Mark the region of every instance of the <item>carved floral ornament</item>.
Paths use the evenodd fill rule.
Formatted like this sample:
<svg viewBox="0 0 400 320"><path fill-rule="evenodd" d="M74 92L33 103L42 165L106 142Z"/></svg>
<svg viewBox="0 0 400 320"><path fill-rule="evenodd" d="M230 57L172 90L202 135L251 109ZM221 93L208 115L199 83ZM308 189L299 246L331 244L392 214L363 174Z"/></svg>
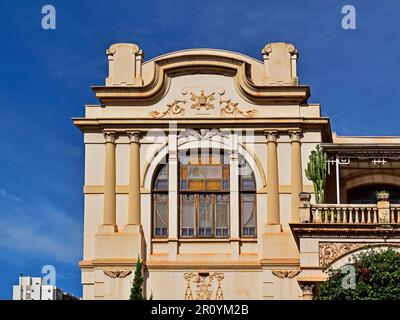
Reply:
<svg viewBox="0 0 400 320"><path fill-rule="evenodd" d="M218 93L220 96L219 104L220 108L220 117L231 116L242 116L248 118L256 117L258 115L258 111L254 109L244 111L239 108L239 103L235 102L230 99L222 99L222 97L225 93L225 90L221 89ZM193 93L195 92L190 92L191 96L190 100L192 101L191 108L192 109L199 111L204 108L207 112L208 111L216 108L213 102L216 94L215 91L210 93L205 93L205 89L202 89L199 94ZM185 116L185 104L188 102L184 99L175 99L174 101L167 105L165 111L159 111L155 110L150 112L149 115L153 118L159 118L179 116ZM182 95L187 95L187 90L182 90Z"/></svg>
<svg viewBox="0 0 400 320"><path fill-rule="evenodd" d="M220 272L186 272L183 276L187 283L185 293L185 300L222 300L224 299L222 290L221 283L224 278L224 274ZM213 290L216 285L215 294Z"/></svg>
<svg viewBox="0 0 400 320"><path fill-rule="evenodd" d="M324 242L319 244L320 262L320 266L327 266L335 260L351 251L367 246L365 243L351 243L353 242L345 243Z"/></svg>
<svg viewBox="0 0 400 320"><path fill-rule="evenodd" d="M299 274L300 272L300 270L272 270L272 274L279 278L283 279L286 278L293 278Z"/></svg>
<svg viewBox="0 0 400 320"><path fill-rule="evenodd" d="M131 274L133 272L130 270L103 270L104 274L111 278L124 278Z"/></svg>

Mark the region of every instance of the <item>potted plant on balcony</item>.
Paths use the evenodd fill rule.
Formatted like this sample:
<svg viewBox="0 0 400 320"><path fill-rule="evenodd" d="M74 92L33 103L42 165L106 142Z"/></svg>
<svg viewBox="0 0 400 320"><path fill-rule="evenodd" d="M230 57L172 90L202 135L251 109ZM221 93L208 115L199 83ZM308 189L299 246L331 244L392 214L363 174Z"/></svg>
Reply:
<svg viewBox="0 0 400 320"><path fill-rule="evenodd" d="M318 144L315 150L312 151L309 157L309 161L305 170L306 177L313 183L314 194L316 203L319 204L324 203L324 197L326 181L327 171L327 155ZM323 221L325 217L321 217ZM318 215L318 208L317 213Z"/></svg>
<svg viewBox="0 0 400 320"><path fill-rule="evenodd" d="M389 200L389 196L390 196L389 192L384 190L380 190L382 191L376 191L376 195L377 201L387 201Z"/></svg>

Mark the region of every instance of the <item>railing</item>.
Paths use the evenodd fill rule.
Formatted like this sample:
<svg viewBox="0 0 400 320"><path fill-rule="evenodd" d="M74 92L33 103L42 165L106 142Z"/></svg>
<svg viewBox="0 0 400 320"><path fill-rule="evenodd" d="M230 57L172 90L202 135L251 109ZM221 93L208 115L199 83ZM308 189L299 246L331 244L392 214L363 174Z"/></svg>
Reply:
<svg viewBox="0 0 400 320"><path fill-rule="evenodd" d="M400 204L390 204L387 199L382 200L378 200L376 204L311 204L310 201L311 195L307 193L300 193L300 205L299 209L300 221L302 223L315 223L338 224L371 224L394 223L400 223Z"/></svg>

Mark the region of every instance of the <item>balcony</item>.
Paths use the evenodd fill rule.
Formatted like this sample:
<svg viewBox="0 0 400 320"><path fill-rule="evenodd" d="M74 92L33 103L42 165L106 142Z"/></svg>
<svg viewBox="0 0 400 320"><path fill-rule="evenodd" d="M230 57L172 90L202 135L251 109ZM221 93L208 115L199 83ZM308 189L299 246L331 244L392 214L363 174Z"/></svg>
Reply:
<svg viewBox="0 0 400 320"><path fill-rule="evenodd" d="M312 196L308 193L300 193L300 205L299 209L300 223L325 224L395 224L400 223L400 204L390 204L387 198L383 197L377 200L377 204L311 204L310 200Z"/></svg>

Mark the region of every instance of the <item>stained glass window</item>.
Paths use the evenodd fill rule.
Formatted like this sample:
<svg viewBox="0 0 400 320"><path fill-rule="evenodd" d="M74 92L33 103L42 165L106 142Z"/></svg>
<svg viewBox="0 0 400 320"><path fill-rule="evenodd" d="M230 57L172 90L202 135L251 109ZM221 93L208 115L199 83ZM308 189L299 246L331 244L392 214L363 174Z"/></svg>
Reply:
<svg viewBox="0 0 400 320"><path fill-rule="evenodd" d="M249 163L245 160L243 156L239 156L239 176L240 200L241 204L240 208L241 214L241 237L256 237L256 184L253 171Z"/></svg>
<svg viewBox="0 0 400 320"><path fill-rule="evenodd" d="M218 150L208 150L201 149L197 150L190 150L179 157L180 163L180 236L185 237L229 237L229 157Z"/></svg>
<svg viewBox="0 0 400 320"><path fill-rule="evenodd" d="M157 172L156 177L153 184L153 233L155 237L168 237L168 167L166 164L162 164L157 168Z"/></svg>

